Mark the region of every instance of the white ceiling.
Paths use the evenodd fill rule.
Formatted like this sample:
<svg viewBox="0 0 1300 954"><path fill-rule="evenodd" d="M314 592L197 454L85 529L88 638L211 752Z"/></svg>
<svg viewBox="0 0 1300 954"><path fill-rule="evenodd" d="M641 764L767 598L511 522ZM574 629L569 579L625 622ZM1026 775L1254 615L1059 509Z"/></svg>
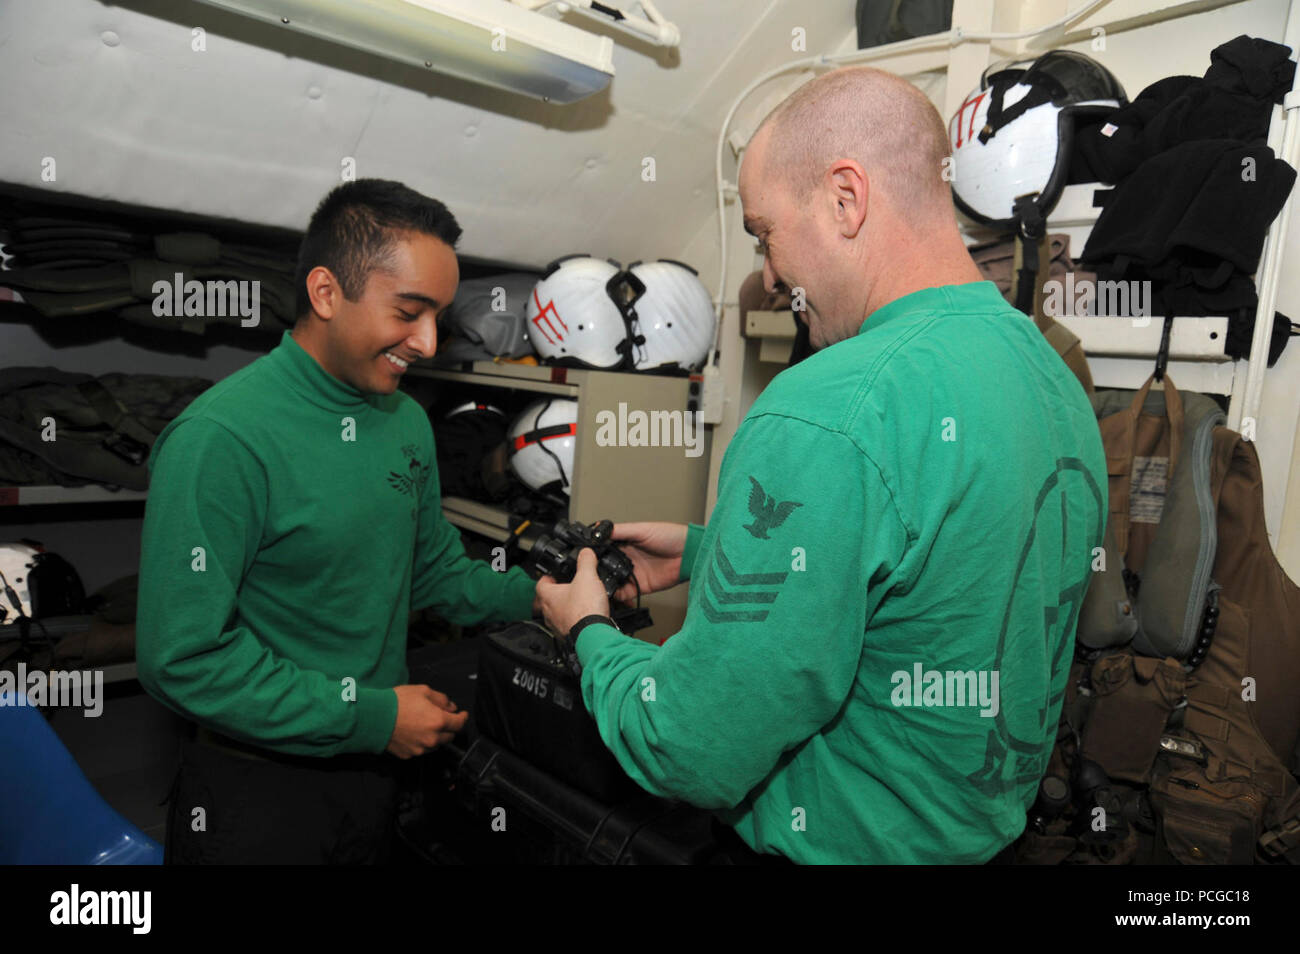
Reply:
<svg viewBox="0 0 1300 954"><path fill-rule="evenodd" d="M320 197L339 181L345 156L355 159L357 175L398 179L449 204L464 229L460 254L523 265L540 265L561 254L580 250L626 260L678 255L715 215L714 152L719 126L736 95L758 74L792 59L854 46L853 0L657 0L660 11L683 31L679 51L662 50L612 29L616 75L609 90L568 106L548 104L401 65L186 0L9 0L0 6L0 88L6 90L0 151L0 181L144 205L302 230ZM805 29L808 53L791 51L791 30ZM43 158L56 161L57 181L41 182ZM642 160L655 157L656 181L642 181ZM195 27L206 31L206 52L190 48Z"/></svg>

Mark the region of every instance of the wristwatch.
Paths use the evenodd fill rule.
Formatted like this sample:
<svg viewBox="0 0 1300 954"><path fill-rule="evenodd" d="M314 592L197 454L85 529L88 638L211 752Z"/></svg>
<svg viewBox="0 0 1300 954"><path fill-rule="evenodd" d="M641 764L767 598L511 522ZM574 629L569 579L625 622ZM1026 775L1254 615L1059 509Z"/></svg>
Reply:
<svg viewBox="0 0 1300 954"><path fill-rule="evenodd" d="M617 629L615 622L608 616L597 614L593 614L584 617L574 624L566 635L557 641L565 660L572 672L576 675L581 675L581 666L576 653L576 644L581 631L586 627L592 624L599 623L607 624Z"/></svg>

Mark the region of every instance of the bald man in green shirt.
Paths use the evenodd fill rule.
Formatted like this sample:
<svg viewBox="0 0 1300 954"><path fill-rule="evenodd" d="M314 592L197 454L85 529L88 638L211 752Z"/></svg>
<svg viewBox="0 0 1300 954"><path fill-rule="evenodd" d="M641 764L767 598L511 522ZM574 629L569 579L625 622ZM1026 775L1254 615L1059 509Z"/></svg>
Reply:
<svg viewBox="0 0 1300 954"><path fill-rule="evenodd" d="M584 699L605 741L630 776L648 790L714 810L751 848L806 863L985 863L1019 836L1055 737L1078 613L1106 513L1106 468L1095 416L1080 384L1027 316L1011 308L974 265L958 232L944 160L950 154L944 124L924 94L897 76L866 67L836 70L806 84L769 115L747 148L739 176L745 223L764 253L764 284L791 292L817 353L777 376L750 409L728 447L720 472L716 507L706 527L644 522L617 526L645 592L691 581L683 629L659 647L624 637L599 617L610 612L588 551L572 584L538 583L543 611L553 630L576 639Z"/></svg>

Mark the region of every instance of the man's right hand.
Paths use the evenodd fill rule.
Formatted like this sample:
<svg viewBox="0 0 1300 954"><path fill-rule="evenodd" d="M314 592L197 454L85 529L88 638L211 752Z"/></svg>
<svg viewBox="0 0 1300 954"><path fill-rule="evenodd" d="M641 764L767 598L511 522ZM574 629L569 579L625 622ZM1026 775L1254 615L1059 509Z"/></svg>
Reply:
<svg viewBox="0 0 1300 954"><path fill-rule="evenodd" d="M628 522L614 525L610 540L619 543L622 550L630 559L642 594L668 589L680 582L681 565L688 529L686 524L663 522ZM631 602L636 598L637 588L629 582L615 592L614 598L621 602Z"/></svg>
<svg viewBox="0 0 1300 954"><path fill-rule="evenodd" d="M450 740L465 727L469 714L457 708L446 695L427 686L411 684L394 687L398 702L397 720L387 750L402 760L423 754Z"/></svg>

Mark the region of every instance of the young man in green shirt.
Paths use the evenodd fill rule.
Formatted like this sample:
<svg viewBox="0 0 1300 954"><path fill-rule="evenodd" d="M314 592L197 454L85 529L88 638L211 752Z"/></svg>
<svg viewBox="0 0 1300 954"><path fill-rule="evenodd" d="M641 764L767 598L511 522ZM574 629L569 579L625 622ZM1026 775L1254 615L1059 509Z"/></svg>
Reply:
<svg viewBox="0 0 1300 954"><path fill-rule="evenodd" d="M432 431L425 411L397 386L410 362L435 354L437 318L455 296L459 274L454 248L461 229L444 205L395 182L369 179L345 183L326 196L312 217L297 263L298 322L274 350L207 390L157 438L150 460L152 476L144 526L137 629L139 676L148 691L199 726L195 743L187 747L173 796L166 848L169 862L375 862L385 857L395 802L394 761L423 753L452 738L468 718L445 694L409 683L405 657L409 610L432 606L455 623L530 617L536 585L521 569L500 573L466 556L458 532L442 517Z"/></svg>
<svg viewBox="0 0 1300 954"><path fill-rule="evenodd" d="M706 527L643 522L618 526L644 592L692 581L684 628L659 647L622 636L601 618L609 609L588 550L573 584L539 583L543 612L554 631L576 636L584 699L605 741L633 779L650 791L713 809L754 849L806 863L983 863L998 855L1022 830L1055 737L1079 607L1105 523L1106 467L1094 414L1081 386L1027 316L1009 307L971 260L958 231L945 169L949 143L941 118L919 89L879 69L855 68L829 72L798 90L760 126L744 156L739 182L746 226L764 249L764 285L790 289L818 353L776 376L740 424L720 468L717 504Z"/></svg>

